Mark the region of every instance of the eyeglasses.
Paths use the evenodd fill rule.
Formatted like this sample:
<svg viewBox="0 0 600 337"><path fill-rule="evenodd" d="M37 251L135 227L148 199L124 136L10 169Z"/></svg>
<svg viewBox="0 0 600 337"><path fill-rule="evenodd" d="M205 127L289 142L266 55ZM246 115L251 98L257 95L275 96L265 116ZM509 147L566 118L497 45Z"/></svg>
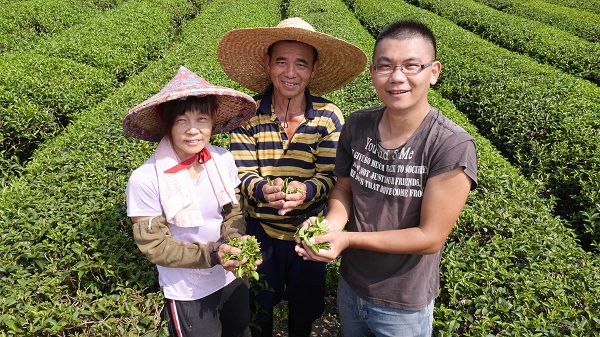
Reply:
<svg viewBox="0 0 600 337"><path fill-rule="evenodd" d="M432 61L424 64L413 63L409 63L398 65L373 65L375 72L380 75L391 75L398 67L402 73L408 76L418 75L422 70L428 67L433 64L435 60Z"/></svg>

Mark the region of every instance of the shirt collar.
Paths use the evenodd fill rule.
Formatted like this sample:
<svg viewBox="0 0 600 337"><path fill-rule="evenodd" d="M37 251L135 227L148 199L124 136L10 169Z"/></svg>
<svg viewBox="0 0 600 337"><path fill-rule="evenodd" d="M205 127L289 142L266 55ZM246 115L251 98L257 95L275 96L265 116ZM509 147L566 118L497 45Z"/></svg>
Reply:
<svg viewBox="0 0 600 337"><path fill-rule="evenodd" d="M265 114L269 115L273 113L271 110L272 102L272 96L274 88L272 82L265 90L264 92L256 96L255 99L260 100L257 114ZM308 88L306 88L304 93L306 102L305 118L310 119L315 118L315 114L313 108L313 101L312 96Z"/></svg>

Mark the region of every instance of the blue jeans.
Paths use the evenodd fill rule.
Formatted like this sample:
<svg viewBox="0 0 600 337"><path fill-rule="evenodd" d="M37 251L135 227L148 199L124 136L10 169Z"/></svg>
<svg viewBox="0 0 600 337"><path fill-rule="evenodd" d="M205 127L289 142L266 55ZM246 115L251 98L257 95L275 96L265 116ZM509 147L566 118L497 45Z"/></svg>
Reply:
<svg viewBox="0 0 600 337"><path fill-rule="evenodd" d="M399 309L372 303L367 301L356 295L347 283L340 276L338 284L337 295L337 300L343 337L385 336L394 337L428 337L432 336L434 300L424 309L416 311Z"/></svg>

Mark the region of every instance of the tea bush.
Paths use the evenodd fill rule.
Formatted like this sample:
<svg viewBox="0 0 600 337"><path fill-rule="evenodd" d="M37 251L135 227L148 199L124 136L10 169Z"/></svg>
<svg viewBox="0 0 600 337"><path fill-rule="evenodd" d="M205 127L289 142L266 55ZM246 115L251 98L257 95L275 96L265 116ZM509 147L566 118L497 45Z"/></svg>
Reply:
<svg viewBox="0 0 600 337"><path fill-rule="evenodd" d="M160 58L170 45L178 31L180 24L186 20L195 16L197 9L192 3L186 0L131 0L83 23L75 26L49 39L40 42L34 49L41 54L64 57L99 68L105 69L114 75L118 82L125 82L129 76L138 72L146 66L149 60Z"/></svg>
<svg viewBox="0 0 600 337"><path fill-rule="evenodd" d="M90 108L116 88L117 83L109 73L70 60L46 56L29 52L20 53L13 52L2 54L0 62L0 169L6 177L20 171L21 164L28 160L39 143L51 138L61 132L63 127L80 111Z"/></svg>
<svg viewBox="0 0 600 337"><path fill-rule="evenodd" d="M117 5L125 0L101 0L93 1L89 0L83 1L67 0L29 0L25 1L15 1L1 4L0 19L0 52L23 49L43 38L54 35L75 24L85 21L89 18L99 14L103 11Z"/></svg>
<svg viewBox="0 0 600 337"><path fill-rule="evenodd" d="M39 143L53 136L69 123L74 114L100 101L111 90L118 86L117 81L125 81L128 77L144 68L150 60L161 57L175 37L182 22L196 15L197 7L187 0L151 1L134 0L124 4L39 42L29 51L4 54L0 64L3 71L0 76L0 84L6 87L6 95L16 95L23 102L15 105L13 101L0 99L0 109L10 109L3 122L2 153L1 167L11 172L18 172L20 165L13 167L15 163L25 163ZM30 114L32 103L43 109L37 114ZM104 1L104 7L116 2ZM44 109L55 117L43 114ZM95 2L87 5L95 7Z"/></svg>
<svg viewBox="0 0 600 337"><path fill-rule="evenodd" d="M546 63L575 76L590 80L596 84L600 84L600 69L597 65L600 60L600 44L593 43L551 26L496 10L471 0L449 0L445 1L429 0L412 0L406 2L428 10L448 19L460 26L481 36L485 39L509 50L528 55L542 63Z"/></svg>
<svg viewBox="0 0 600 337"><path fill-rule="evenodd" d="M583 10L597 14L600 14L600 8L599 4L597 0L546 0L545 2L566 7Z"/></svg>
<svg viewBox="0 0 600 337"><path fill-rule="evenodd" d="M75 115L70 125L59 135L39 148L21 176L8 178L0 193L0 336L167 336L165 326L159 317L163 299L157 283L155 267L137 250L130 233L130 223L125 214L124 190L131 171L143 163L153 152L154 144L124 137L120 120L127 110L160 90L176 72L180 65L184 65L210 82L243 90L223 73L216 58L216 46L221 36L230 29L244 27L275 26L282 17L302 16L318 30L349 40L371 54L373 39L360 23L372 29L392 20L400 12L391 1L381 4L364 0L347 0L360 20L339 0L317 1L214 0L209 3L196 4L201 10L194 20L182 22L181 31L160 58L148 61L148 65L100 103ZM450 237L442 261L442 289L435 308L435 328L438 336L517 336L598 335L600 331L600 268L598 257L582 250L563 220L552 215L554 200L540 197L542 185L521 175L453 104L441 96L440 85L430 92L430 102L475 136L478 145L479 167L479 187L470 196L466 207ZM329 95L346 114L362 107L379 104L366 71L349 85ZM452 47L443 46L444 64L456 62ZM434 24L434 29L453 32L452 23ZM461 56L474 62L479 59ZM462 34L453 39L465 39ZM215 137L222 142L226 137Z"/></svg>
<svg viewBox="0 0 600 337"><path fill-rule="evenodd" d="M526 1L514 0L477 0L477 1L507 13L542 22L557 28L564 30L591 42L600 42L600 15L592 12L564 7L562 3L557 5L538 0L530 0ZM597 0L594 5L591 1L587 1L588 5L594 6L598 12L598 5Z"/></svg>

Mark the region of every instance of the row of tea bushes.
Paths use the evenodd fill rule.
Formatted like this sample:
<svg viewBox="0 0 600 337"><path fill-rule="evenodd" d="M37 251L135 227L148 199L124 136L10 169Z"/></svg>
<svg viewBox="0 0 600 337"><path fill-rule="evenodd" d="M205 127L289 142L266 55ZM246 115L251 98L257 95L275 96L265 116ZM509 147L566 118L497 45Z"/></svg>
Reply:
<svg viewBox="0 0 600 337"><path fill-rule="evenodd" d="M449 238L449 244L444 253L442 287L435 309L435 328L437 336L534 335L581 335L591 331L600 332L600 299L596 295L600 289L600 265L598 259L582 250L564 221L552 215L552 201L539 197L539 187L528 181L500 155L493 145L481 136L467 118L434 89L430 94L430 102L477 138L479 162L479 187L471 195L459 222ZM290 0L287 9L287 16L299 16L304 18L318 30L347 40L357 45L370 55L374 42L355 17L341 1ZM381 103L372 97L366 98L364 91L372 92L369 76L361 76L353 82L330 96L345 112L358 102L363 108Z"/></svg>
<svg viewBox="0 0 600 337"><path fill-rule="evenodd" d="M0 63L0 84L4 89L0 98L0 107L2 122L2 143L0 165L5 175L12 175L30 156L39 143L52 137L71 121L74 115L98 102L127 78L143 69L153 59L160 58L172 43L184 21L196 15L197 7L186 0L131 0L44 40L31 47L31 51L17 51L3 54ZM35 105L43 109L36 114L31 108Z"/></svg>
<svg viewBox="0 0 600 337"><path fill-rule="evenodd" d="M279 1L250 1L244 5L245 13L238 11L240 1L212 1L203 7L195 20L185 24L179 40L162 59L153 61L141 72L92 109L82 112L64 132L38 150L22 176L11 180L0 196L0 280L0 336L167 336L160 315L163 299L158 286L155 267L139 252L132 239L130 225L125 213L125 186L131 172L151 155L154 145L123 136L121 120L127 110L160 90L176 72L181 64L213 83L228 86L232 84L220 69L216 56L216 46L220 37L229 29L261 25L274 26L279 20Z"/></svg>
<svg viewBox="0 0 600 337"><path fill-rule="evenodd" d="M539 183L547 195L558 198L556 213L571 221L584 245L588 245L600 239L600 220L593 220L594 214L600 214L600 136L597 131L600 123L597 117L600 110L600 88L592 83L567 74L552 67L535 62L528 57L507 51L457 26L448 20L424 10L401 2L387 3L365 0L356 0L355 11L361 21L373 35L391 20L408 17L418 18L430 26L438 38L439 57L445 68L436 87L445 97L453 101L459 110L467 114L483 135L488 139L518 168L533 181Z"/></svg>
<svg viewBox="0 0 600 337"><path fill-rule="evenodd" d="M65 59L45 56L29 52L9 52L1 55L0 61L0 169L2 173L1 182L22 170L22 166L32 154L39 144L59 134L64 126L79 112L92 107L118 86L114 78L109 72Z"/></svg>
<svg viewBox="0 0 600 337"><path fill-rule="evenodd" d="M495 10L487 6L471 0L411 0L407 2L433 12L452 21L458 25L481 36L485 39L509 50L522 54L526 54L542 63L546 63L575 76L590 80L596 84L600 84L600 68L598 64L600 60L600 44L587 41L564 31L542 23Z"/></svg>
<svg viewBox="0 0 600 337"><path fill-rule="evenodd" d="M591 42L600 42L600 13L589 12L585 10L572 9L559 4L552 4L539 0L530 0L526 1L516 0L477 0L477 1L507 13L542 22L554 27L564 30ZM598 2L594 0L596 11L598 10ZM594 6L593 2L589 1L590 6Z"/></svg>
<svg viewBox="0 0 600 337"><path fill-rule="evenodd" d="M84 1L72 0L25 0L23 1L5 1L0 4L0 52L21 49L32 43L37 42L39 38L53 35L75 24L83 22L107 9L114 7L125 0L100 0L96 1L88 0Z"/></svg>
<svg viewBox="0 0 600 337"><path fill-rule="evenodd" d="M600 14L600 3L596 0L545 0L545 2L566 7L583 10L597 14Z"/></svg>
<svg viewBox="0 0 600 337"><path fill-rule="evenodd" d="M196 15L197 8L188 0L129 0L121 5L100 15L64 31L50 39L47 39L32 47L35 51L45 55L64 57L99 68L105 69L114 75L119 82L125 82L129 76L137 73L147 65L148 61L160 57L170 46L173 39L176 35L182 22Z"/></svg>

